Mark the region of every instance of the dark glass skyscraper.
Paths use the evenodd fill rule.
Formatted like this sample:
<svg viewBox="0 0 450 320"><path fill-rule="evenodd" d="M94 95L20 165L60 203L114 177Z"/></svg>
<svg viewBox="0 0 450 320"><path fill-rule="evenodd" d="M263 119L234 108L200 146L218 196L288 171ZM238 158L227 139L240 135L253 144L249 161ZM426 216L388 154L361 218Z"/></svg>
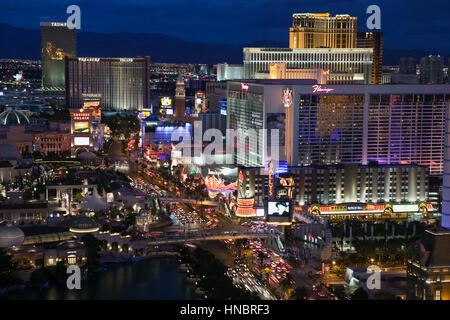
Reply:
<svg viewBox="0 0 450 320"><path fill-rule="evenodd" d="M357 48L373 48L372 78L372 84L381 84L382 80L383 43L383 32L357 32Z"/></svg>
<svg viewBox="0 0 450 320"><path fill-rule="evenodd" d="M45 89L64 89L65 83L64 57L76 57L76 29L68 29L66 22L40 22L41 32L41 48L42 70L42 87Z"/></svg>

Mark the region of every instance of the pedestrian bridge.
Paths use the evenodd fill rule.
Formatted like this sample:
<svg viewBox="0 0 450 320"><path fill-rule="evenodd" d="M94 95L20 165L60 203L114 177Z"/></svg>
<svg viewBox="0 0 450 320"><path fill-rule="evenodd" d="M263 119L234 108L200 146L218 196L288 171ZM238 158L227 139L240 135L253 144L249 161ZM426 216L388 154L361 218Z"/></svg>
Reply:
<svg viewBox="0 0 450 320"><path fill-rule="evenodd" d="M226 232L204 233L187 234L170 236L160 237L156 237L148 240L147 243L150 245L158 245L179 243L196 241L217 240L237 239L242 238L267 238L269 235L269 233L264 231L244 231L246 232L238 231L224 231Z"/></svg>
<svg viewBox="0 0 450 320"><path fill-rule="evenodd" d="M216 201L206 200L194 200L196 199L177 197L172 196L170 197L159 197L160 202L161 201L168 202L180 203L199 204L209 206L218 206L218 204Z"/></svg>

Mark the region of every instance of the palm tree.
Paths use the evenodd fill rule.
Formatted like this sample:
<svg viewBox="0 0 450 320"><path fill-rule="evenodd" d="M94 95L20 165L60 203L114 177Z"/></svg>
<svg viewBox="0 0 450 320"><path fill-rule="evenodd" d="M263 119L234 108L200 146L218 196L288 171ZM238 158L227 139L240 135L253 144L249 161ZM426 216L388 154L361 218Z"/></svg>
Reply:
<svg viewBox="0 0 450 320"><path fill-rule="evenodd" d="M293 281L293 278L291 274L289 273L287 273L285 278L280 282L280 288L282 292L281 291L282 296L283 294L288 300L291 292L292 286L291 282Z"/></svg>
<svg viewBox="0 0 450 320"><path fill-rule="evenodd" d="M273 274L273 270L269 267L263 267L265 268L261 269L261 273L264 274L266 279L264 280L268 281L270 275Z"/></svg>

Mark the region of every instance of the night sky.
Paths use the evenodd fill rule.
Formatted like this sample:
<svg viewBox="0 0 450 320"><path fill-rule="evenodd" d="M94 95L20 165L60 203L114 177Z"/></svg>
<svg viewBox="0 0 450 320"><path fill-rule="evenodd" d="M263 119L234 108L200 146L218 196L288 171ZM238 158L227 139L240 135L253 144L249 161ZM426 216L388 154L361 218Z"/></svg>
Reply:
<svg viewBox="0 0 450 320"><path fill-rule="evenodd" d="M288 42L288 29L291 24L292 13L311 12L328 12L332 14L347 13L358 17L358 30L366 32L366 8L373 3L381 7L381 30L385 35L385 48L394 49L416 49L433 50L444 53L450 52L450 0L282 0L167 0L136 0L120 1L102 0L98 1L90 0L83 1L47 0L31 1L1 0L0 21L14 26L38 29L40 21L63 21L67 20L66 7L71 4L78 4L81 9L81 30L107 33L116 32L137 32L162 33L187 40L214 43L240 44L261 40L274 40Z"/></svg>

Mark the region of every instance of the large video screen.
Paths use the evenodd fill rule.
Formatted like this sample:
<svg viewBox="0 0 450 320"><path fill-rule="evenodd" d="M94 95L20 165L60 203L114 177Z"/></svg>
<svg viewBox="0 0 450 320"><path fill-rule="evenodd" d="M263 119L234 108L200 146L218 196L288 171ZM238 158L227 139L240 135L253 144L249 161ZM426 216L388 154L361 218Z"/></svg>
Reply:
<svg viewBox="0 0 450 320"><path fill-rule="evenodd" d="M266 222L269 224L275 224L283 225L292 223L292 219L293 203L288 200L280 200L278 201L268 201L266 207Z"/></svg>
<svg viewBox="0 0 450 320"><path fill-rule="evenodd" d="M269 218L272 217L284 217L289 218L290 216L290 202L288 201L269 201L268 204L268 209L267 213Z"/></svg>
<svg viewBox="0 0 450 320"><path fill-rule="evenodd" d="M74 125L74 132L77 133L88 133L89 131L89 122L75 122Z"/></svg>
<svg viewBox="0 0 450 320"><path fill-rule="evenodd" d="M88 146L90 144L90 140L89 137L74 137L74 145L77 146Z"/></svg>

